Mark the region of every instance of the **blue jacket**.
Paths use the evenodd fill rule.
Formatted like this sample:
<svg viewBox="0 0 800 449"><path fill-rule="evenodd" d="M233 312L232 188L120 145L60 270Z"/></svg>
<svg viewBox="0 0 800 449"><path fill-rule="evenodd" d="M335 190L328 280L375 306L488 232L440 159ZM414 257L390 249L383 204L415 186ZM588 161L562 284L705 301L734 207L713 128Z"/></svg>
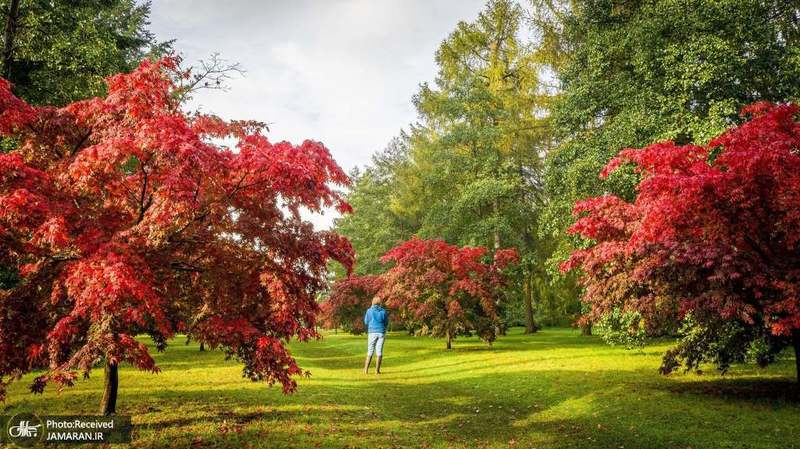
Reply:
<svg viewBox="0 0 800 449"><path fill-rule="evenodd" d="M371 306L366 312L364 319L364 323L367 328L368 333L385 333L389 322L387 311L381 306L376 304Z"/></svg>

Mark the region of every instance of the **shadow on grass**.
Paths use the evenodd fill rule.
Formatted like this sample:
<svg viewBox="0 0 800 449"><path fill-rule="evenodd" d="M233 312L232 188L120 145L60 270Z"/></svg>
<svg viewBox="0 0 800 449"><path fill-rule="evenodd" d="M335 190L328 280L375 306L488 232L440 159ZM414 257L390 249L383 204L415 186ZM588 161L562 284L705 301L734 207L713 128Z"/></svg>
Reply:
<svg viewBox="0 0 800 449"><path fill-rule="evenodd" d="M735 377L710 380L705 381L677 382L669 384L668 388L670 392L681 394L686 393L722 398L727 400L747 402L783 401L800 405L800 386L797 381L786 379L774 379Z"/></svg>
<svg viewBox="0 0 800 449"><path fill-rule="evenodd" d="M789 434L775 435L771 420L747 420L738 415L734 428L728 415L735 413L743 398L735 395L745 390L757 395L764 382L748 383L749 387L728 390L731 396L715 394L721 388L718 382L701 382L683 391L693 396L672 395L673 388L685 388L686 384L658 378L651 372L608 372L605 380L587 383L585 374L569 371L549 371L545 373L525 373L470 377L465 379L412 385L378 379L359 385L307 385L295 396L277 398L260 390L232 389L216 392L193 392L189 394L156 391L148 394L148 400L160 404L185 404L188 414L199 410L202 416L166 419L138 426L140 434L158 434L168 430L201 428L203 447L225 447L232 442L231 435L217 431L232 426L239 428L238 438L255 442L267 427L272 444L284 442L291 447L312 447L312 440L324 447L375 447L396 444L400 447L504 447L522 442L549 447L621 447L630 448L741 447L734 444L758 436L759 447L789 447ZM776 392L786 384L770 382ZM707 391L704 384L715 385L717 390ZM220 395L233 398L220 403Z"/></svg>
<svg viewBox="0 0 800 449"><path fill-rule="evenodd" d="M140 395L126 395L123 388L120 406L137 415L136 446L144 448L181 447L242 448L247 443L259 447L349 447L353 448L402 447L508 447L509 442L520 447L561 447L568 448L617 447L634 448L791 447L792 434L774 433L775 420L742 416L737 410L748 394L755 395L786 390L789 382L725 381L682 382L660 377L649 371L606 371L603 377L588 381L585 373L563 370L472 376L456 380L411 384L371 376L361 378L356 385L303 385L297 395L281 396L270 390L230 385L217 391L195 391L153 390ZM782 408L783 415L797 417L798 408L791 403ZM93 404L99 399L99 393L83 392L83 400ZM735 445L736 441L753 441L755 435L759 445ZM37 408L46 406L37 400L30 404ZM762 407L761 413L772 411L771 407ZM169 416L158 415L169 410Z"/></svg>
<svg viewBox="0 0 800 449"><path fill-rule="evenodd" d="M570 355L546 353L534 359L504 354L512 359L495 360L484 350L470 351L466 342L461 351L448 351L406 339L397 345L401 357L388 358L384 377L364 376L357 371L363 356L361 340L345 338L303 346L296 351L305 368L325 373L302 383L296 395L284 396L275 389L226 378L212 385L206 378L180 385L149 383L126 389L124 376L120 394L120 412L134 414L136 448L238 448L247 446L266 448L470 448L505 447L666 449L741 448L797 448L800 406L779 394L791 389L790 381L758 380L753 377L701 380L658 376L654 368L624 370L601 364L592 371L579 364L572 369L553 367L538 370L548 361L601 355L608 350L594 339L576 339L564 345L553 344L554 337L526 336L517 340L515 352L535 351L538 344L575 349ZM73 390L60 399L72 413L93 412L101 397L98 389ZM24 401L25 410L48 410L53 397L33 396ZM173 375L191 364L184 360L164 359L162 366ZM223 357L219 353L200 355L202 365ZM513 344L504 343L493 349L502 355ZM423 361L428 364L416 370L412 366ZM192 352L182 352L175 356L195 356Z"/></svg>

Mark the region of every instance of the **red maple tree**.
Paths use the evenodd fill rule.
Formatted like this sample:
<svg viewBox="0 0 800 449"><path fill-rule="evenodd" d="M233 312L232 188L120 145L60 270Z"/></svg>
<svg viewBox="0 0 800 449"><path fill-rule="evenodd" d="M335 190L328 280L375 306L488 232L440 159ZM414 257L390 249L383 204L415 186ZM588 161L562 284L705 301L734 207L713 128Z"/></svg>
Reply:
<svg viewBox="0 0 800 449"><path fill-rule="evenodd" d="M356 335L361 334L366 331L363 320L366 309L370 307L371 301L382 287L382 277L378 275L352 275L336 281L333 285L326 301L321 304L321 311L322 325L327 328L332 329L340 327L346 331Z"/></svg>
<svg viewBox="0 0 800 449"><path fill-rule="evenodd" d="M315 213L328 206L344 212L351 209L333 187L347 185L349 180L322 144L307 140L298 147L286 142L271 144L262 133L265 126L257 122L227 122L213 116L181 112L176 77L184 76L173 57L144 63L134 72L110 77L107 97L77 102L62 108L30 106L11 93L9 83L0 79L0 133L13 150L0 154L0 265L17 268L22 281L10 290L0 291L0 399L8 383L33 369L45 368L30 388L40 393L50 381L64 387L102 362L106 368L106 391L101 412L115 412L118 365L124 361L142 370L159 371L146 346L134 337L149 333L161 350L176 331L189 332L192 339L223 350L244 363L244 375L254 381L279 382L287 393L296 389L295 376L303 373L284 345L289 338L315 338L316 293L325 286L328 260L334 259L351 269L354 251L346 239L332 232L319 232L299 215L302 207Z"/></svg>
<svg viewBox="0 0 800 449"><path fill-rule="evenodd" d="M623 164L632 164L641 177L635 202L630 203L609 194L577 203L574 213L580 217L570 231L591 240L592 246L574 253L562 269L581 268L586 289L583 298L592 308L586 318L594 321L616 309L640 313L651 331L684 320L684 339L665 356L662 372L670 372L682 364L688 369L710 360L724 370L732 363L752 358L765 365L785 346L794 344L800 377L800 173L800 128L797 105L757 103L742 110L743 118L750 114L753 118L701 146L663 142L640 149L626 149L608 164L600 176L605 176Z"/></svg>
<svg viewBox="0 0 800 449"><path fill-rule="evenodd" d="M458 247L439 240L423 240L415 237L390 250L381 258L381 262L395 264L382 276L384 285L379 294L386 299L389 307L399 311L400 319L420 333L446 339L447 349L452 348L452 339L459 335L469 335L474 332L482 339L490 343L495 339L498 322L497 304L506 281L504 269L519 260L515 249L498 250L491 261L486 261L488 252L485 247Z"/></svg>

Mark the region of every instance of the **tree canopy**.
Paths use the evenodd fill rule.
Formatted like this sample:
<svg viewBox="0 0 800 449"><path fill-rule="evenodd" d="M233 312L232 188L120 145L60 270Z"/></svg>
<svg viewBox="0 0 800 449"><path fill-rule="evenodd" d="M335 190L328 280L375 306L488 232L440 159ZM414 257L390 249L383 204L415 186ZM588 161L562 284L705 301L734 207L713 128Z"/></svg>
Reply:
<svg viewBox="0 0 800 449"><path fill-rule="evenodd" d="M3 16L1 76L10 81L15 94L31 104L62 106L81 99L102 94L105 88L104 78L120 72L131 71L147 54L163 54L170 46L170 42L158 43L147 29L150 3L131 0L83 0L73 1L1 0L0 6Z"/></svg>
<svg viewBox="0 0 800 449"><path fill-rule="evenodd" d="M491 260L485 261L488 251L485 247L457 247L440 240L426 240L413 238L388 251L381 259L385 263L391 263L392 267L382 276L382 287L378 294L386 299L386 304L399 312L399 318L411 329L418 333L446 339L447 349L451 349L451 340L457 336L477 334L481 339L490 343L495 340L499 317L498 304L506 284L505 269L519 260L515 249L502 249L495 252Z"/></svg>
<svg viewBox="0 0 800 449"><path fill-rule="evenodd" d="M334 283L326 300L321 305L322 325L330 329L336 329L341 328L345 331L355 335L363 334L366 330L363 319L365 311L371 305L371 301L382 287L383 279L380 275L351 275L338 280Z"/></svg>
<svg viewBox="0 0 800 449"><path fill-rule="evenodd" d="M548 156L544 178L548 203L540 231L543 237L559 242L553 261L563 260L579 243L564 233L572 222L570 212L575 201L609 192L629 200L633 198L637 177L623 169L602 180L596 176L609 160L624 148L644 146L662 140L703 145L739 120L737 114L744 105L763 100L781 102L796 98L800 84L800 29L797 3L768 0L660 0L646 2L575 0L571 1L535 1L539 8L538 21L544 40L543 55L556 69L560 87L558 98L553 107L554 132L560 143Z"/></svg>
<svg viewBox="0 0 800 449"><path fill-rule="evenodd" d="M0 264L14 267L22 279L13 289L0 291L0 398L9 382L32 370L44 369L30 388L39 392L48 384L71 385L79 372L87 375L101 359L112 368L124 361L149 372L159 370L145 345L133 337L148 333L161 349L178 330L243 362L246 378L280 384L287 393L296 387L292 376L303 373L283 344L290 338L305 340L316 336L317 293L326 286L329 260L339 261L349 272L354 256L348 240L330 231L318 231L300 216L300 207L315 213L329 206L346 213L351 209L336 189L350 182L321 143L308 140L297 146L284 142L273 144L263 135L264 124L252 121L224 121L217 117L180 111L176 77L186 76L173 57L143 63L133 73L116 75L108 79L108 95L72 103L64 107L31 106L11 93L9 82L0 80L0 134L18 143L13 150L0 156ZM235 146L222 145L226 138Z"/></svg>
<svg viewBox="0 0 800 449"><path fill-rule="evenodd" d="M644 148L626 150L610 161L601 174L605 177L622 165L633 164L641 179L634 202L609 194L578 202L574 213L580 217L569 231L593 241L589 248L576 251L563 268L580 268L584 273L584 300L592 306L586 318L595 321L617 310L640 314L650 332L682 322L684 339L666 355L661 371L670 372L683 364L689 369L697 369L703 362L715 362L722 370L749 357L765 365L786 346L792 344L800 356L800 315L798 243L800 239L800 158L800 122L796 119L800 108L793 104L757 103L744 109L742 114L753 114L753 120L732 128L703 146L662 142Z"/></svg>

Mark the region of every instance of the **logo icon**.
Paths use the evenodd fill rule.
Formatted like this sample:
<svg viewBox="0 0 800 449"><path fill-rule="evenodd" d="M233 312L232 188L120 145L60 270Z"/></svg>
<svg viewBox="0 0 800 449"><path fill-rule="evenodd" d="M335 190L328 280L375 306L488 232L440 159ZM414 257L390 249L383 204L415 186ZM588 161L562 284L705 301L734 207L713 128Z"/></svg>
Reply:
<svg viewBox="0 0 800 449"><path fill-rule="evenodd" d="M41 441L44 434L43 425L39 417L33 414L25 413L16 415L8 421L6 432L10 441L20 446L31 446Z"/></svg>
<svg viewBox="0 0 800 449"><path fill-rule="evenodd" d="M39 429L41 426L41 424L34 425L29 421L21 420L18 425L14 426L10 426L8 431L10 436L13 438L34 438L38 436Z"/></svg>

